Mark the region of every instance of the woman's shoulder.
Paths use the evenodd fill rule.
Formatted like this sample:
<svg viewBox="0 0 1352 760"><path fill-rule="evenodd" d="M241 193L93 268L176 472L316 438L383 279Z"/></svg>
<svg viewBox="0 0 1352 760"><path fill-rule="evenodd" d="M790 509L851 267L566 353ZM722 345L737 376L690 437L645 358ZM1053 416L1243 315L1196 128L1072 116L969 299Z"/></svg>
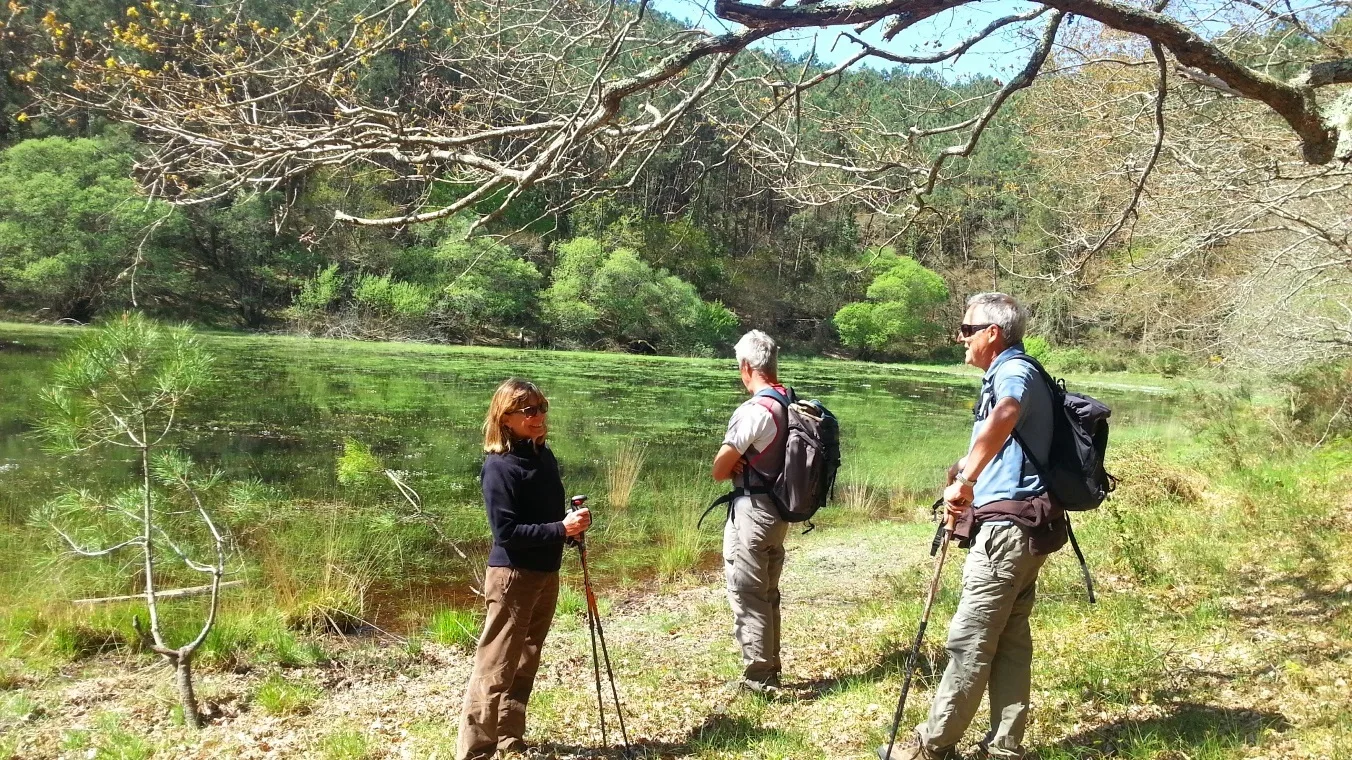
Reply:
<svg viewBox="0 0 1352 760"><path fill-rule="evenodd" d="M482 467L483 473L498 472L513 468L510 455L506 453L490 452L486 452Z"/></svg>

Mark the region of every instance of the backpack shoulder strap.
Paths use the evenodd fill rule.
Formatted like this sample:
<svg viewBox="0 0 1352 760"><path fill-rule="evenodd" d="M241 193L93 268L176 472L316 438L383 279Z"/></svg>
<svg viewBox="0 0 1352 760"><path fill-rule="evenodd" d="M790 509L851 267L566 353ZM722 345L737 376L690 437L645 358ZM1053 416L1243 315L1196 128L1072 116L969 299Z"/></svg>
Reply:
<svg viewBox="0 0 1352 760"><path fill-rule="evenodd" d="M1053 395L1053 401L1055 401L1055 395L1058 390L1064 390L1063 386L1041 364L1038 360L1026 353L1022 352L1009 357L1006 361L1012 361L1016 360L1021 361L1033 367L1048 386Z"/></svg>
<svg viewBox="0 0 1352 760"><path fill-rule="evenodd" d="M764 397L772 398L786 408L792 403L793 390L788 389L788 397L780 393L772 387L766 387L754 394L753 398Z"/></svg>

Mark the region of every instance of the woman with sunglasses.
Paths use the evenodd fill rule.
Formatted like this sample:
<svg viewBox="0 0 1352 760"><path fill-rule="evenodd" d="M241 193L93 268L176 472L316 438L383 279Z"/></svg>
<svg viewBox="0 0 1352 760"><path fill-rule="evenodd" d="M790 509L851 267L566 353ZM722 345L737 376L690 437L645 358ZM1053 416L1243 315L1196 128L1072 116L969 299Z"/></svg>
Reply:
<svg viewBox="0 0 1352 760"><path fill-rule="evenodd" d="M540 661L541 649L552 622L559 591L559 572L565 539L582 534L591 522L586 508L565 514L565 493L554 454L546 444L548 402L536 385L513 377L503 382L494 393L483 425L486 457L482 472L482 489L493 539L482 591L488 609L465 699L457 744L457 759L484 760L499 752L523 753L527 704Z"/></svg>

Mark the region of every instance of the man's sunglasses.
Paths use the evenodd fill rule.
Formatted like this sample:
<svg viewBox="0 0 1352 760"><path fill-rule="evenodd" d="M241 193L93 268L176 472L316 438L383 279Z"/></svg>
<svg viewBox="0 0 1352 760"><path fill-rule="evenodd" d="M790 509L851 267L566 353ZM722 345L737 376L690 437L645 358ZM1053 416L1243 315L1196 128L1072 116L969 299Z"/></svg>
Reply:
<svg viewBox="0 0 1352 760"><path fill-rule="evenodd" d="M972 324L964 324L959 325L958 330L959 334L965 338L971 337L980 331L996 325L994 323Z"/></svg>
<svg viewBox="0 0 1352 760"><path fill-rule="evenodd" d="M548 403L546 402L541 404L528 406L515 410L508 414L519 413L523 415L527 418L531 418L548 413Z"/></svg>

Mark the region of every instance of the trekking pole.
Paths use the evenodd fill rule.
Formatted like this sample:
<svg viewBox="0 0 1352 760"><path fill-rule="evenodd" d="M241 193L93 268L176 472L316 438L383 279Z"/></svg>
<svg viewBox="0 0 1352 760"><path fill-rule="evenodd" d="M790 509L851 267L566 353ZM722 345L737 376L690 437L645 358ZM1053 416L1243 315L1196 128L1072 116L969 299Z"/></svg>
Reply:
<svg viewBox="0 0 1352 760"><path fill-rule="evenodd" d="M584 594L587 602L587 617L593 657L593 669L598 702L598 712L603 744L609 746L605 722L605 712L600 674L600 660L604 659L605 667L626 753L630 752L630 746L614 675L605 640L596 597L591 586L584 533L572 539L579 551L580 562L583 573ZM584 494L570 498L570 512L579 508L588 500ZM600 659L597 654L598 639L600 643Z"/></svg>
<svg viewBox="0 0 1352 760"><path fill-rule="evenodd" d="M906 661L903 684L891 729L886 755L886 760L891 760L891 753L894 746L911 684L918 654L928 623L933 604L937 595L941 578L941 572L954 531L956 518L951 514L947 514L941 530L942 537L936 536L935 544L931 549L931 555L936 557L933 574L931 579L925 604L914 643ZM936 507L943 503L941 499L936 502Z"/></svg>

